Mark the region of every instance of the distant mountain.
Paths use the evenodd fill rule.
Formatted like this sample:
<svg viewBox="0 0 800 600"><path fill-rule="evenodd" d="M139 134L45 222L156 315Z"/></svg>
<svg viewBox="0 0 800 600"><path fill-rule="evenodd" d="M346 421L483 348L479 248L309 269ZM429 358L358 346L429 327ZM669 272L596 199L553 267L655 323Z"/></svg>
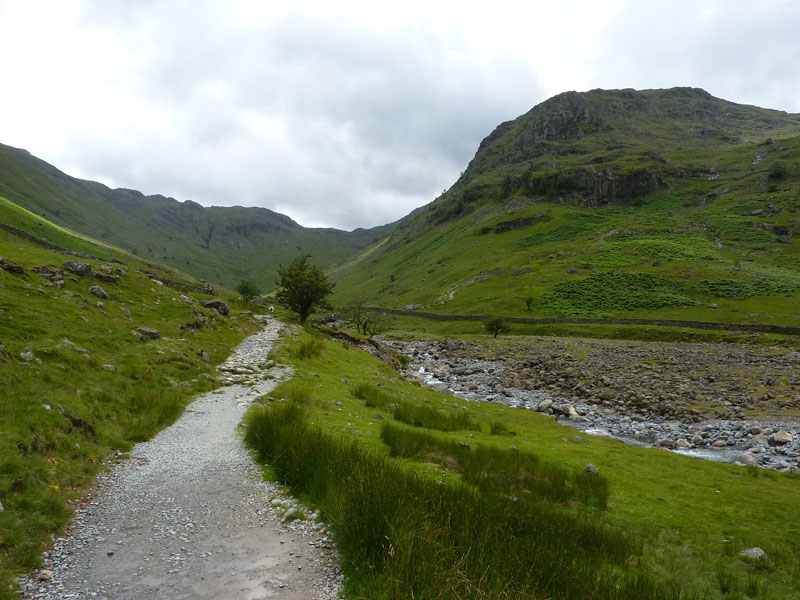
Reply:
<svg viewBox="0 0 800 600"><path fill-rule="evenodd" d="M242 279L253 280L264 290L274 287L277 265L286 263L301 253L310 253L315 261L327 267L383 237L393 228L394 224L348 232L334 229L304 228L286 216L263 208L225 207L204 207L192 201L180 202L160 195L146 196L135 190L109 188L103 184L73 178L25 151L0 144L0 195L27 209L71 230L88 235L139 255L180 269L207 280L231 288Z"/></svg>
<svg viewBox="0 0 800 600"><path fill-rule="evenodd" d="M336 270L339 298L360 296L391 307L408 305L439 312L487 313L543 317L639 317L800 323L795 307L800 304L800 171L800 115L727 102L696 88L675 88L664 90L594 90L586 93L568 92L549 99L513 121L504 122L482 141L476 154L455 185L395 229L387 239Z"/></svg>

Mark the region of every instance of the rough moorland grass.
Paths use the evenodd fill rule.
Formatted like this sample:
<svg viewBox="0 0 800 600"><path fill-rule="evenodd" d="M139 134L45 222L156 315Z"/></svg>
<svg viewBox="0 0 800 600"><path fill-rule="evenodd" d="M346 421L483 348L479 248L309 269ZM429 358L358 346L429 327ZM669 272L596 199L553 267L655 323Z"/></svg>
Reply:
<svg viewBox="0 0 800 600"><path fill-rule="evenodd" d="M797 476L764 471L755 479L746 469L689 458L660 450L639 448L592 436L576 437L577 432L535 412L487 403L465 403L470 416L480 424L498 422L514 433L514 437L492 435L487 424L479 431L444 432L405 426L408 431L431 436L450 444L466 443L475 448L486 446L508 449L510 443L576 475L589 463L595 464L609 485L608 504L601 517L644 543L641 556L630 563L631 569L623 568L620 577L634 580L641 563L664 593L679 587L709 600L726 600L737 596L721 596L715 574L720 570L728 573L739 590L758 588L757 600L780 600L800 594L800 512L800 489ZM368 406L352 394L354 381L364 382L395 399L445 407L453 404L453 397L402 380L389 365L343 343L327 341L322 358L299 360L291 357L293 342L275 351L276 360L292 361L295 368L292 385L307 389L314 399L305 403L308 422L345 446L353 444L372 455L385 458L390 452L380 436L381 425L391 418L391 411ZM396 457L391 464L405 469L411 477L445 482L445 487L465 485L477 493L475 486L465 481L455 459L432 462ZM770 556L770 564L751 564L738 555L741 550L754 546L762 547ZM364 584L350 597L363 598L393 597L378 585L374 592ZM597 511L571 499L561 511ZM459 567L435 562L440 577L457 572ZM272 393L275 398L287 397L285 382ZM309 338L309 332L301 332L297 343ZM356 564L347 576L360 572Z"/></svg>
<svg viewBox="0 0 800 600"><path fill-rule="evenodd" d="M393 412L393 416L397 420L411 425L444 431L480 430L480 425L471 418L469 414L458 410L446 412L442 409L435 409L429 406L405 402L400 402Z"/></svg>
<svg viewBox="0 0 800 600"><path fill-rule="evenodd" d="M541 461L537 455L528 452L482 445L474 449L467 444L459 444L445 441L428 434L410 430L390 424L384 424L381 430L381 438L389 447L391 455L426 462L436 462L461 473L464 480L483 492L496 494L522 501L528 498L535 498L563 504L578 502L600 508L607 507L609 492L608 483L605 478L591 473L575 472Z"/></svg>
<svg viewBox="0 0 800 600"><path fill-rule="evenodd" d="M582 279L561 282L556 284L541 297L540 305L546 313L559 316L590 317L600 315L611 315L627 311L692 305L697 303L689 298L681 287L673 281L643 273L636 274L618 273L600 273Z"/></svg>
<svg viewBox="0 0 800 600"><path fill-rule="evenodd" d="M121 252L80 239L73 240L67 231L59 230L58 244L96 253L101 249L126 264L113 264L127 272L114 284L88 277L65 277L62 289L32 271L35 266L60 267L69 256L51 251L6 232L0 232L0 255L30 270L26 275L0 271L0 500L5 508L0 514L0 597L4 599L15 597L9 586L13 576L38 566L44 542L63 527L72 512L67 501L78 499L101 467L104 459L115 450L127 451L133 443L148 439L161 428L175 420L191 397L214 386L203 352L215 363L223 359L240 339L259 326L248 318L215 316L211 311L179 299L180 291L158 285L138 271L139 267L179 280L180 275L140 261ZM162 337L141 342L132 332L139 327L156 328ZM110 296L102 300L88 293L89 286L100 284ZM196 323L202 317L204 326L181 329L181 325ZM49 228L34 229L37 236L48 235ZM96 271L103 261L87 260ZM23 212L15 226L25 227Z"/></svg>
<svg viewBox="0 0 800 600"><path fill-rule="evenodd" d="M467 413L456 410L447 411L429 406L396 398L376 386L365 383L361 383L353 387L352 396L364 400L365 406L391 412L394 418L401 422L416 426L445 431L480 430L480 424L475 421Z"/></svg>
<svg viewBox="0 0 800 600"><path fill-rule="evenodd" d="M318 503L333 532L354 598L541 598L566 599L680 598L678 591L661 589L644 571L621 567L635 561L641 546L635 538L591 515L575 512L547 502L522 501L465 485L440 485L431 479L421 477L381 456L310 426L301 405L287 402L269 408L259 407L247 413L245 442L256 451L260 459L269 462L282 482Z"/></svg>

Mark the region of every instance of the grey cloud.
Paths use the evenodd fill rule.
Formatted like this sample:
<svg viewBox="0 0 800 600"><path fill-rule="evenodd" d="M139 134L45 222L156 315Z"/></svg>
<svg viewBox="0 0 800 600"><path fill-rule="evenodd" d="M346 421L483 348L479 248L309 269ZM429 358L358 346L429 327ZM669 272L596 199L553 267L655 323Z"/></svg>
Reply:
<svg viewBox="0 0 800 600"><path fill-rule="evenodd" d="M76 139L73 146L81 148L87 171L153 192L189 197L205 204L242 204L245 198L272 209L279 206L303 222L324 223L343 228L376 225L394 219L427 202L452 183L474 153L480 140L499 122L523 113L543 98L534 73L527 66L496 60L479 66L458 33L437 30L431 25L410 30L371 31L305 14L289 14L262 31L236 28L210 4L193 5L178 24L175 4L140 4L130 18L97 14L98 25L110 18L127 43L145 48L150 59L136 75L141 101L165 109L170 115L169 131L130 130L127 144ZM249 130L246 114L257 114L282 123L288 138L274 148L269 138Z"/></svg>

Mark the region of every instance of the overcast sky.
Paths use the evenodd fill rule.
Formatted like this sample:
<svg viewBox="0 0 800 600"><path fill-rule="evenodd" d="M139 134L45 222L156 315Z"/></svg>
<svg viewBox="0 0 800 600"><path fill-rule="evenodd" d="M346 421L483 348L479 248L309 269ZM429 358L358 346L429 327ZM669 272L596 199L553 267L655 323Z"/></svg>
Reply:
<svg viewBox="0 0 800 600"><path fill-rule="evenodd" d="M262 206L286 214L305 226L368 227L390 222L429 202L457 179L485 136L500 122L514 118L551 96L569 90L695 86L732 101L800 113L800 3L793 0L662 0L484 1L322 2L250 0L225 1L181 0L0 0L0 143L24 148L71 175L208 205Z"/></svg>

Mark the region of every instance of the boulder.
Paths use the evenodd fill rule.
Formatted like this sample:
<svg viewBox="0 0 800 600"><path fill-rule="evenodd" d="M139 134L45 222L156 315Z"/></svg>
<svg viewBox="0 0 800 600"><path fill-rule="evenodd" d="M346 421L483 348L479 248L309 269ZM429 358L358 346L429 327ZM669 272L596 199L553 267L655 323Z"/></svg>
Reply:
<svg viewBox="0 0 800 600"><path fill-rule="evenodd" d="M62 265L64 269L78 275L85 276L91 275L92 271L91 267L89 264L76 261L72 260L67 260Z"/></svg>
<svg viewBox="0 0 800 600"><path fill-rule="evenodd" d="M780 446L792 443L793 439L791 434L783 430L778 431L769 436L768 440L769 446Z"/></svg>
<svg viewBox="0 0 800 600"><path fill-rule="evenodd" d="M538 412L545 412L551 407L553 403L552 400L546 399L548 400L544 400L537 405L536 410Z"/></svg>
<svg viewBox="0 0 800 600"><path fill-rule="evenodd" d="M141 335L151 339L156 339L160 337L160 332L156 329L145 327L138 327L138 331Z"/></svg>
<svg viewBox="0 0 800 600"><path fill-rule="evenodd" d="M103 289L103 288L98 285L94 285L89 288L89 293L90 293L102 299L107 299L108 295Z"/></svg>
<svg viewBox="0 0 800 600"><path fill-rule="evenodd" d="M668 438L661 438L656 441L656 446L671 449L675 449L677 445L675 441Z"/></svg>
<svg viewBox="0 0 800 600"><path fill-rule="evenodd" d="M114 275L100 272L92 273L92 275L102 281L109 283L116 283L119 281L119 277Z"/></svg>
<svg viewBox="0 0 800 600"><path fill-rule="evenodd" d="M215 300L202 301L201 304L204 308L214 309L218 311L221 315L229 315L229 308L227 304L223 301L218 299L213 299Z"/></svg>
<svg viewBox="0 0 800 600"><path fill-rule="evenodd" d="M593 464L589 463L590 464L587 464L583 471L584 474L592 475L596 475L599 474L599 470Z"/></svg>
<svg viewBox="0 0 800 600"><path fill-rule="evenodd" d="M742 550L739 554L746 557L757 560L768 560L768 556L765 551L759 547L753 547L746 549Z"/></svg>
<svg viewBox="0 0 800 600"><path fill-rule="evenodd" d="M186 295L182 294L179 297L181 301L183 301L187 303L192 304L194 303L194 299Z"/></svg>
<svg viewBox="0 0 800 600"><path fill-rule="evenodd" d="M741 452L736 458L734 464L740 464L744 466L753 467L758 467L759 465L758 461L755 456L751 453L745 452Z"/></svg>
<svg viewBox="0 0 800 600"><path fill-rule="evenodd" d="M695 446L702 446L704 443L704 439L698 432L691 437L690 442Z"/></svg>

